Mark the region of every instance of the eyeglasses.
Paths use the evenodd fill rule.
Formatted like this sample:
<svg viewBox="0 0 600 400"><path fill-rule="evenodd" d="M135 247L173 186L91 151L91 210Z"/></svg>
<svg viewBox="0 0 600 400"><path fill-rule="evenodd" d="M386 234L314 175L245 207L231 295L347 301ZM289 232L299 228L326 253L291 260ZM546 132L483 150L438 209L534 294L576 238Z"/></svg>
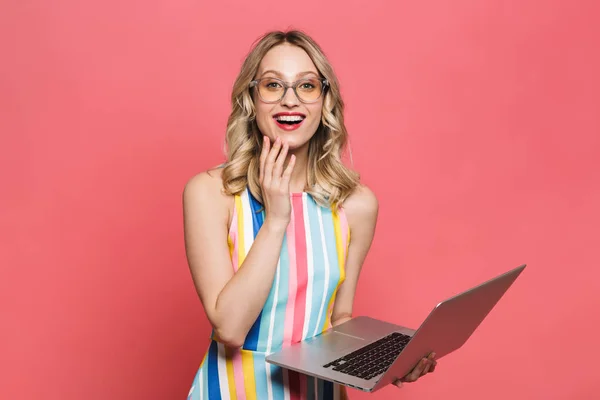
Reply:
<svg viewBox="0 0 600 400"><path fill-rule="evenodd" d="M319 100L329 83L326 79L320 78L307 78L299 80L288 85L287 83L280 79L269 77L251 81L249 86L250 88L257 87L259 96L262 101L266 103L277 103L283 99L289 88L293 89L296 96L302 103L313 103Z"/></svg>

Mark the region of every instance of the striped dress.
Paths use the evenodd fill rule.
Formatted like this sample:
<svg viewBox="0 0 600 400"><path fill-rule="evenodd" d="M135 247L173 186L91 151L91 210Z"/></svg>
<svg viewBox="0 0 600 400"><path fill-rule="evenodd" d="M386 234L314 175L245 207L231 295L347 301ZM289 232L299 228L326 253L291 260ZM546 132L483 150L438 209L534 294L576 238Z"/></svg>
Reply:
<svg viewBox="0 0 600 400"><path fill-rule="evenodd" d="M317 335L331 327L331 316L337 290L345 277L344 265L348 247L350 233L343 207L336 210L319 206L308 193L291 193L292 210L291 221L285 234L273 283L264 307L247 335L244 345L238 349L229 348L220 343L213 333L209 346L191 387L187 400L248 399L268 400L325 399L346 399L346 392L342 386L291 371L266 363L265 356L283 347ZM228 236L228 243L234 272L243 267L243 262L264 220L262 207L247 189L235 197L235 208Z"/></svg>

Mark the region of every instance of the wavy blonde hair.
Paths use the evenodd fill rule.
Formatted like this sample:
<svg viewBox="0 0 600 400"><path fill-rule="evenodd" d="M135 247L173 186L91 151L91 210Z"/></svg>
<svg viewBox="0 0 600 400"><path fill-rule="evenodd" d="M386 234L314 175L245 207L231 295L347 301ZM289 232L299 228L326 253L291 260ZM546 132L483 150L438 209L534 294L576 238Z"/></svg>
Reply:
<svg viewBox="0 0 600 400"><path fill-rule="evenodd" d="M233 87L231 98L232 110L228 119L225 143L226 161L222 175L225 194L233 195L241 193L247 186L254 197L262 204L262 192L259 182L259 160L262 144L262 138L255 119L255 109L249 84L255 76L261 61L268 51L279 44L288 43L303 48L312 60L320 74L329 81L329 87L325 90L321 121L317 130L309 142L306 191L322 206L340 205L346 199L359 183L359 175L344 165L341 158L347 144L348 136L344 121L344 104L341 96L338 82L332 67L318 44L306 34L300 31L295 30L286 32L278 31L270 32L259 38L246 58Z"/></svg>

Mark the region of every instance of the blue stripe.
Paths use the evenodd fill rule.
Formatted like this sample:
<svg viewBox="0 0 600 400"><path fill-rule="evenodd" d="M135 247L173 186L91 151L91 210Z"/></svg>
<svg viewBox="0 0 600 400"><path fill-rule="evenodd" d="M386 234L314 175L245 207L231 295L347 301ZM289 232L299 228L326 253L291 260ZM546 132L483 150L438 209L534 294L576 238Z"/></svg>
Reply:
<svg viewBox="0 0 600 400"><path fill-rule="evenodd" d="M244 349L255 351L258 350L259 337L261 329L261 322L264 309L264 306L247 335L244 346ZM260 210L262 206L252 195L247 188L247 192L252 213L253 233L253 238L257 238L256 237L264 221L264 215ZM269 310L267 309L267 315Z"/></svg>
<svg viewBox="0 0 600 400"><path fill-rule="evenodd" d="M271 377L273 396L274 399L284 399L284 384L283 369L280 367L275 365L269 364L271 371Z"/></svg>
<svg viewBox="0 0 600 400"><path fill-rule="evenodd" d="M268 399L266 368L268 368L268 364L266 363L263 355L259 353L260 354L253 354L254 373L255 377L256 395L256 399Z"/></svg>
<svg viewBox="0 0 600 400"><path fill-rule="evenodd" d="M315 201L312 197L309 197L308 204L308 216L310 227L310 233L312 248L313 270L312 295L309 325L308 324L307 339L320 333L320 328L323 324L319 324L318 317L328 283L325 279L325 266L323 248L323 244L321 240L320 225L319 216L317 210L320 206ZM328 300L323 307L323 315L326 311Z"/></svg>
<svg viewBox="0 0 600 400"><path fill-rule="evenodd" d="M333 400L334 398L334 386L332 382L328 381L324 381L323 386L323 396L322 400Z"/></svg>
<svg viewBox="0 0 600 400"><path fill-rule="evenodd" d="M262 212L261 210L263 206L256 200L248 189L248 196L250 204L250 207L253 213L252 219L253 221L253 228L254 238L258 233L264 221L264 209Z"/></svg>
<svg viewBox="0 0 600 400"><path fill-rule="evenodd" d="M218 346L216 341L212 341L209 349L208 360L208 380L207 378L209 399L212 400L214 399L219 400L221 399L221 393L219 379L218 366L217 362L218 354Z"/></svg>

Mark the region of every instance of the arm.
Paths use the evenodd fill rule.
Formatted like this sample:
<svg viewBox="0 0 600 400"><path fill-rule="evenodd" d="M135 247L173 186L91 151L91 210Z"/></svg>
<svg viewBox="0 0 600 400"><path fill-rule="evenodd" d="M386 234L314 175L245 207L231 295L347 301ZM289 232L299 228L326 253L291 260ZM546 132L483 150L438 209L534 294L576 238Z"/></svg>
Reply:
<svg viewBox="0 0 600 400"><path fill-rule="evenodd" d="M187 183L183 193L184 229L186 252L189 266L195 286L208 318L220 341L231 347L241 347L248 332L258 316L267 298L275 275L276 267L285 231L285 225L266 220L259 232L241 268L234 275L227 242L229 211L232 197L222 194L222 182L220 178L202 172Z"/></svg>
<svg viewBox="0 0 600 400"><path fill-rule="evenodd" d="M260 181L265 209L265 219L245 259L237 272L233 274L227 242L229 211L230 198L222 193L223 183L221 178L216 179L207 174L201 174L191 179L186 186L183 196L185 243L188 261L196 288L207 315L220 341L232 347L240 347L262 309L271 289L286 229L290 221L291 209L289 182L295 163L295 155L290 155L288 164L284 167L289 146L278 138L271 149L269 140L265 136L260 157Z"/></svg>
<svg viewBox="0 0 600 400"><path fill-rule="evenodd" d="M344 206L351 234L351 239L348 251L345 268L346 272L346 278L338 290L335 301L331 320L333 327L347 321L352 318L353 303L359 276L364 261L369 250L374 236L378 212L378 202L376 197L372 191L366 186L359 186L345 201Z"/></svg>

